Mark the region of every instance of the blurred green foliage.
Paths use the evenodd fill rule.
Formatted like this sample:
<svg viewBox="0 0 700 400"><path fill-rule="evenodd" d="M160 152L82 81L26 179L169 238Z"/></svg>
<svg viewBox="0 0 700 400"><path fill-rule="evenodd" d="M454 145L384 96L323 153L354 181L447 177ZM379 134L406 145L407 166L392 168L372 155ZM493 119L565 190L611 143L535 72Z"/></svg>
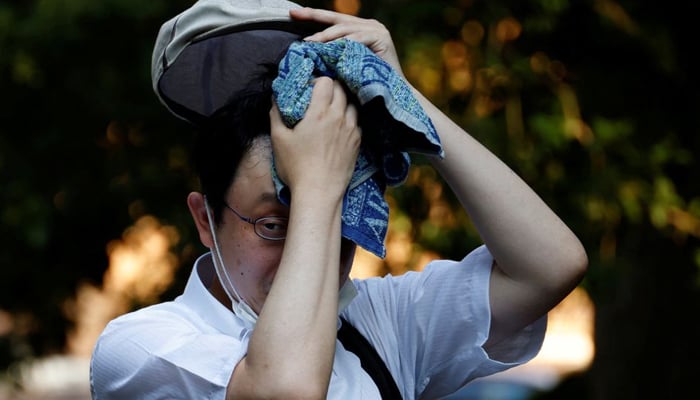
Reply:
<svg viewBox="0 0 700 400"><path fill-rule="evenodd" d="M408 79L522 176L578 234L589 252L590 271L583 284L596 304L596 358L591 369L578 380L580 399L674 398L693 390L694 369L700 358L698 347L700 299L700 210L698 108L698 62L694 54L698 5L677 0L663 3L604 0L414 0L363 1L360 15L381 20L392 32ZM107 265L106 244L147 213L178 229L181 241L175 250L181 263L176 284L162 296L170 299L181 288L198 245L183 199L194 185L187 160L191 136L190 127L168 114L152 93L149 68L153 42L160 24L190 5L190 1L80 0L38 0L0 2L0 285L0 311L12 315L12 326L0 332L0 368L20 360L64 351L66 331L71 325L62 308L82 281L99 285ZM414 174L405 185L389 191L395 225L390 234L408 233L416 253L427 251L447 257L460 257L480 239L437 176L416 156ZM332 1L309 1L302 4L332 8Z"/></svg>

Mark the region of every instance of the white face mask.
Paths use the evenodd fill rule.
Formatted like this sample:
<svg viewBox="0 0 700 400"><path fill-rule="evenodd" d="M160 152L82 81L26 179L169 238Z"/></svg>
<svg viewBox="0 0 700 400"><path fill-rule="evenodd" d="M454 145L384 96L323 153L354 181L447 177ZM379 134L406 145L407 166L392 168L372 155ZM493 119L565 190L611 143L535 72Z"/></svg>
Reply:
<svg viewBox="0 0 700 400"><path fill-rule="evenodd" d="M216 273L220 282L231 302L232 306L232 311L238 316L254 325L258 318L257 314L245 301L236 289L225 267L223 259L221 255L221 251L214 227L213 220L208 202L205 197L204 201L211 234L214 242L214 246L211 250L213 254L212 258Z"/></svg>

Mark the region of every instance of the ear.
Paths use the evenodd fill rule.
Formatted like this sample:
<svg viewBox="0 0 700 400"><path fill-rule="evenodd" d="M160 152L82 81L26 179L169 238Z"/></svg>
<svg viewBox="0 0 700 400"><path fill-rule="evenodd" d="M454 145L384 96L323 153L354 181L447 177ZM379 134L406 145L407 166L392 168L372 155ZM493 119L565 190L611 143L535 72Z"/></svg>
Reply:
<svg viewBox="0 0 700 400"><path fill-rule="evenodd" d="M198 192L193 192L188 195L187 200L188 207L198 232L201 243L206 247L211 249L215 245L211 234L209 217L208 219L205 203L205 199L203 194Z"/></svg>

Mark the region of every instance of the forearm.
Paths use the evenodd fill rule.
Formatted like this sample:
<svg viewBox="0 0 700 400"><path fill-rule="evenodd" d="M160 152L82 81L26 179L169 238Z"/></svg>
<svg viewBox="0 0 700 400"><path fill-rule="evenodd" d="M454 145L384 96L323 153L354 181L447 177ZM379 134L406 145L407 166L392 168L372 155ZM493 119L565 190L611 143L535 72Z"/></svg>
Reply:
<svg viewBox="0 0 700 400"><path fill-rule="evenodd" d="M502 271L516 281L541 285L553 284L563 288L563 282L570 278L571 272L568 267L583 251L579 241L563 222L521 178L492 153L463 130L420 94L415 92L431 118L440 136L446 154L443 160L434 159L433 164L450 186L469 215Z"/></svg>
<svg viewBox="0 0 700 400"><path fill-rule="evenodd" d="M339 283L340 227L341 200L320 201L313 193L296 193L292 194L293 202L290 212L290 222L284 252L275 278L250 341L248 353L245 359L245 369L265 396L272 395L312 397L324 397L329 383L335 348Z"/></svg>

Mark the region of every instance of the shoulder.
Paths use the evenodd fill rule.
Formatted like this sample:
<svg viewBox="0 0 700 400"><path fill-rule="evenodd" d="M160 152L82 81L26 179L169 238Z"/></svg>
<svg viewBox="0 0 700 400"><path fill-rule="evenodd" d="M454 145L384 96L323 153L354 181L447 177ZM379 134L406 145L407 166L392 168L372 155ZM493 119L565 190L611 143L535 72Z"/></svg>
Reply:
<svg viewBox="0 0 700 400"><path fill-rule="evenodd" d="M121 315L110 321L100 335L96 343L93 354L93 362L105 359L111 359L113 354L128 352L132 361L144 358L155 352L168 341L181 336L194 334L200 330L187 309L174 302L167 302L147 307Z"/></svg>
<svg viewBox="0 0 700 400"><path fill-rule="evenodd" d="M188 327L193 328L195 315L186 307L181 304L170 301L149 306L130 312L120 315L109 322L102 334L102 336L119 333L121 331L128 331L132 334L141 331L152 332L152 329L175 327L182 329Z"/></svg>
<svg viewBox="0 0 700 400"><path fill-rule="evenodd" d="M436 323L447 325L457 322L458 316L465 321L478 321L487 328L490 314L489 296L489 281L494 260L485 246L481 246L470 253L461 260L436 260L431 262L421 271L411 271L395 276L391 275L354 280L358 294L344 311L344 316L361 330L366 326L371 327L381 326L385 330L394 330L398 335L400 331L410 331L419 326Z"/></svg>
<svg viewBox="0 0 700 400"><path fill-rule="evenodd" d="M435 286L437 290L445 285L461 287L474 285L481 286L488 284L494 259L486 246L482 245L470 252L460 260L438 259L431 261L419 271L409 271L399 275L393 275L389 274L382 277L375 277L353 280L360 296L374 296L378 293L388 294L410 294L417 290L421 293L425 290Z"/></svg>
<svg viewBox="0 0 700 400"><path fill-rule="evenodd" d="M170 392L189 393L223 393L230 374L238 361L244 356L247 346L247 337L231 334L235 328L231 323L231 332L224 332L184 305L177 302L168 302L148 307L120 316L109 323L100 336L93 350L91 361L90 378L93 392L111 398L132 398L144 396L150 398L167 398L180 397Z"/></svg>

